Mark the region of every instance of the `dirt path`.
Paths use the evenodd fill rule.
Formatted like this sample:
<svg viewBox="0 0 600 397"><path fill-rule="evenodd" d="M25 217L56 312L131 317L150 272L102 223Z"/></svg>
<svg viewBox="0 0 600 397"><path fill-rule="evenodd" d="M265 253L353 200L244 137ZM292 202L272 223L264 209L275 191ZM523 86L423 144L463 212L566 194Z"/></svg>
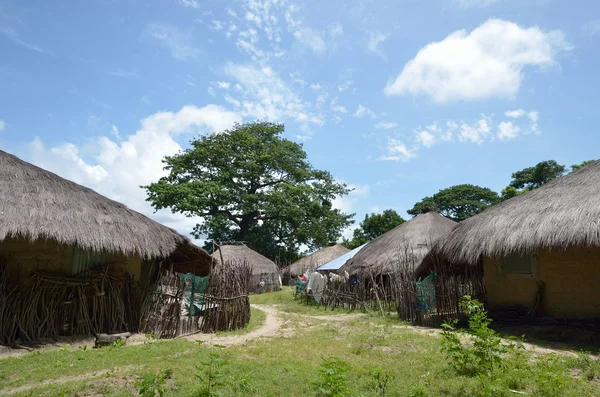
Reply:
<svg viewBox="0 0 600 397"><path fill-rule="evenodd" d="M230 335L220 336L212 334L205 334L199 333L185 337L185 339L192 341L203 341L210 345L214 345L231 346L244 344L254 339L277 336L280 333L283 322L280 316L280 312L273 307L268 305L254 305L253 303L252 307L266 313L265 323L258 328L248 333L239 335Z"/></svg>

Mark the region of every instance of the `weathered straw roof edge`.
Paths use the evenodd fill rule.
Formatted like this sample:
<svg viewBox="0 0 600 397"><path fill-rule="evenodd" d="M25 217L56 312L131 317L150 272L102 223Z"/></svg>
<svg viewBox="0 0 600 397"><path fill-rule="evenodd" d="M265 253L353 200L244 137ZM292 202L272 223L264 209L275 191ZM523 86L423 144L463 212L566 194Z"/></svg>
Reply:
<svg viewBox="0 0 600 397"><path fill-rule="evenodd" d="M445 238L436 251L442 257L451 262L477 263L481 256L496 258L518 253L529 254L539 250L555 248L562 249L572 246L600 247L600 160L565 176L560 177L534 190L515 197L487 209L481 213L460 223L458 227Z"/></svg>

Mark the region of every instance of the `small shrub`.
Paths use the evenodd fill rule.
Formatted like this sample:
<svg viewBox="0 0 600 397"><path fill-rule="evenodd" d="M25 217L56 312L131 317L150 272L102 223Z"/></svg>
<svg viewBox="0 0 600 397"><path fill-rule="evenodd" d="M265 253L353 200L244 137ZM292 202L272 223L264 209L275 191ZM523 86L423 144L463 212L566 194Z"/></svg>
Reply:
<svg viewBox="0 0 600 397"><path fill-rule="evenodd" d="M136 389L141 397L155 397L157 396L162 397L167 390L166 381L172 377L172 370L169 369L162 372L152 373L146 375L141 379L134 385Z"/></svg>
<svg viewBox="0 0 600 397"><path fill-rule="evenodd" d="M69 344L64 344L66 345L61 346L59 350L63 352L66 351L70 351L71 347Z"/></svg>
<svg viewBox="0 0 600 397"><path fill-rule="evenodd" d="M461 333L456 331L457 319L442 325L444 329L442 333L442 349L450 360L451 365L458 373L469 376L474 376L491 373L503 366L502 356L506 353L513 351L516 346L514 343L504 343L495 331L489 328L491 321L487 316L487 312L483 309L483 304L476 300L472 300L469 296L465 296L461 302L461 306L468 317L468 328L465 333L472 337L472 341L464 341L460 338Z"/></svg>
<svg viewBox="0 0 600 397"><path fill-rule="evenodd" d="M377 396L385 397L389 389L389 385L392 379L392 375L386 370L380 367L375 367L370 373L369 385L371 389L375 392Z"/></svg>
<svg viewBox="0 0 600 397"><path fill-rule="evenodd" d="M111 345L111 347L116 348L120 348L126 345L126 342L122 339L116 339Z"/></svg>
<svg viewBox="0 0 600 397"><path fill-rule="evenodd" d="M199 397L211 397L219 395L219 391L226 387L227 383L225 380L225 373L224 368L228 363L215 351L211 349L207 361L201 361L199 366L196 366L198 373L196 376L200 383L200 389L197 395Z"/></svg>
<svg viewBox="0 0 600 397"><path fill-rule="evenodd" d="M350 367L341 359L334 357L329 357L327 358L322 358L322 362L319 371L319 377L317 381L313 383L314 390L316 391L317 396L326 396L339 397L348 396L350 392L347 382L347 377Z"/></svg>
<svg viewBox="0 0 600 397"><path fill-rule="evenodd" d="M422 386L415 386L410 389L408 393L408 397L429 397L430 393Z"/></svg>

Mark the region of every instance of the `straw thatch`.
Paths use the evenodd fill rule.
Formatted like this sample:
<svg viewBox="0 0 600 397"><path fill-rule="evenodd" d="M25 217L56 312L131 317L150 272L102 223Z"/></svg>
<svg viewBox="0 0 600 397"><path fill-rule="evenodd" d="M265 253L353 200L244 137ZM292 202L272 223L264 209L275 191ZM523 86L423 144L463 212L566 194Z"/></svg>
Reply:
<svg viewBox="0 0 600 397"><path fill-rule="evenodd" d="M302 274L307 271L313 271L318 267L350 251L349 249L339 244L330 244L330 245L319 250L297 261L283 269L283 273L294 276Z"/></svg>
<svg viewBox="0 0 600 397"><path fill-rule="evenodd" d="M221 254L225 263L247 263L251 268L253 275L270 274L278 274L278 270L277 266L274 262L257 252L244 245L222 245L211 255L216 262L221 262Z"/></svg>
<svg viewBox="0 0 600 397"><path fill-rule="evenodd" d="M489 208L478 215L463 221L444 241L436 251L442 257L453 262L463 262L476 263L481 256L493 257L497 258L516 253L531 253L543 248L565 248L571 246L587 246L600 247L600 162L595 162L567 175L550 182L535 190L518 196Z"/></svg>
<svg viewBox="0 0 600 397"><path fill-rule="evenodd" d="M62 178L55 174L26 162L10 154L0 150L0 242L8 237L24 237L32 241L40 239L53 239L62 244L75 245L85 249L100 251L119 252L128 255L137 254L144 259L175 257L184 260L210 262L210 257L207 252L192 244L189 239L118 202L109 199L88 188Z"/></svg>
<svg viewBox="0 0 600 397"><path fill-rule="evenodd" d="M341 272L346 271L350 274L355 274L361 271L367 271L376 274L389 274L395 271L399 265L418 267L422 260L429 252L435 242L449 233L456 227L457 223L434 212L429 212L417 216L387 232L373 240L362 249L340 269Z"/></svg>

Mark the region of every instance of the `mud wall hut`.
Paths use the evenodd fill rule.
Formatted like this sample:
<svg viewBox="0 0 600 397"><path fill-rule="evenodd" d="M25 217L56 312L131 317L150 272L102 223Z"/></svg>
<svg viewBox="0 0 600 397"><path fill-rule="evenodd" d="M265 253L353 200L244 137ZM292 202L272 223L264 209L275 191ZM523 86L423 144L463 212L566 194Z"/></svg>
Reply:
<svg viewBox="0 0 600 397"><path fill-rule="evenodd" d="M438 254L450 261L475 263L482 258L488 305L493 310L514 306L532 309L540 314L559 317L575 317L600 316L600 205L600 162L595 162L579 170L548 183L539 188L496 205L476 216L463 221L440 246Z"/></svg>
<svg viewBox="0 0 600 397"><path fill-rule="evenodd" d="M113 332L138 328L140 315L139 297L134 296L138 282L145 282L155 276L159 265L181 267L194 270L199 274L208 274L211 258L207 252L192 244L189 239L118 202L109 199L91 190L24 161L4 151L0 151L0 314L0 320L10 318L10 312L22 317L18 332L10 322L0 323L0 343L9 342L24 332L31 339L68 334L86 334L98 332ZM101 317L111 304L120 312L110 321ZM85 313L93 318L86 318L87 323L78 320L75 313ZM33 294L46 294L47 301L40 300ZM42 303L56 305L56 307L39 307ZM20 305L32 304L25 311ZM25 332L28 326L36 331ZM18 297L18 303L8 297Z"/></svg>

